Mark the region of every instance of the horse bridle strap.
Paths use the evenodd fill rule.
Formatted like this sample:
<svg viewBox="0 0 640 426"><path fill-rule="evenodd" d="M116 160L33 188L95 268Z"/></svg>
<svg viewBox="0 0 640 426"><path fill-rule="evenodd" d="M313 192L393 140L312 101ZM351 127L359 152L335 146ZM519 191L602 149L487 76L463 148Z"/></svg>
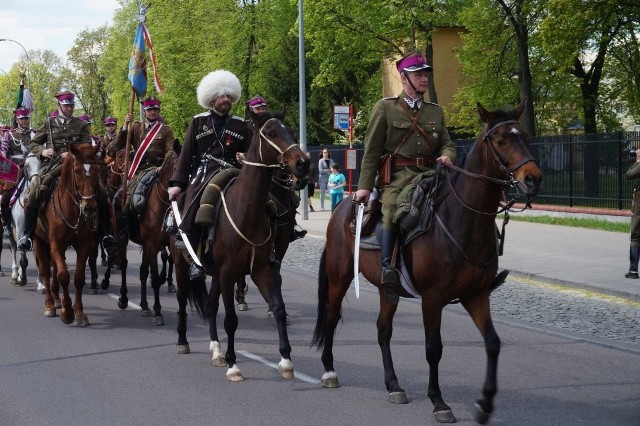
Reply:
<svg viewBox="0 0 640 426"><path fill-rule="evenodd" d="M513 173L521 167L529 162L535 162L535 158L531 156L523 158L520 162L510 169L506 167L504 162L498 154L493 145L491 139L491 133L497 129L506 125L517 124L521 124L516 120L505 120L497 123L488 130L487 130L485 135L483 139L489 146L497 161L502 168L508 172Z"/></svg>
<svg viewBox="0 0 640 426"><path fill-rule="evenodd" d="M285 168L284 160L284 156L287 152L295 147L300 146L297 144L293 144L289 146L284 150L281 150L279 146L272 141L264 134L263 129L269 122L273 120L278 120L275 118L271 118L265 122L259 131L260 137L260 144L259 149L260 159L263 163L256 163L243 160L242 164L245 164L253 166L271 168ZM263 139L267 141L280 155L280 162L277 164L265 164L262 155L262 141Z"/></svg>

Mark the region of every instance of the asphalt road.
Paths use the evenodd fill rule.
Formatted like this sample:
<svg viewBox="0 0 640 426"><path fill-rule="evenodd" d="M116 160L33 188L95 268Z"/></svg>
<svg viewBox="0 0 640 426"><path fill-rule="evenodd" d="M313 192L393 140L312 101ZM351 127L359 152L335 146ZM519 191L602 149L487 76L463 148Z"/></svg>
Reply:
<svg viewBox="0 0 640 426"><path fill-rule="evenodd" d="M318 382L323 372L319 352L309 346L315 321L317 257L323 245L320 239L306 238L293 244L283 266L284 296L292 322L289 329L297 378L285 382L269 364L279 362L277 332L253 284L247 297L251 310L241 313L236 345L245 382L231 383L225 380L225 369L211 366L207 330L202 320L191 314L188 335L192 351L188 356L175 354L177 300L162 287L162 300L166 325L157 328L135 308L141 291L136 283L140 255L136 249L130 250L128 278L131 306L122 312L116 305L118 278L113 276L111 289L96 295L85 295L84 302L91 325L85 328L66 326L59 319L42 316L43 298L31 283L24 287L12 287L8 278L0 278L0 425L127 425L131 424L320 425L400 425L435 424L426 392L427 368L424 352L424 339L419 300L403 300L396 316L392 346L396 370L411 403L399 406L387 402L375 326L378 296L374 289L365 284L358 300L351 289L343 311L344 322L338 327L334 362L342 387L324 390ZM605 310L622 311L631 324L638 319L639 306L540 286L534 283L509 280L492 298L495 323L503 344L499 365L499 389L492 425L609 425L636 424L640 416L640 350L637 327L624 338L594 333L588 329L609 327L606 322L620 322L616 316L585 327ZM479 396L484 375L485 357L481 338L467 315L457 306L445 308L442 331L444 351L439 378L444 396L461 424L472 424L472 405ZM584 308L574 315L563 313L547 318L563 306ZM8 255L2 258L3 270L7 271ZM30 265L30 278L36 274Z"/></svg>

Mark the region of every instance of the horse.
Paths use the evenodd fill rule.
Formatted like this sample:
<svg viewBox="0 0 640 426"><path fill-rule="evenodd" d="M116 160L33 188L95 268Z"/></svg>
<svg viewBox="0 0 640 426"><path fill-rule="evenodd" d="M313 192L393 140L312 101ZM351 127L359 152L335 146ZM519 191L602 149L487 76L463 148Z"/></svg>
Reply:
<svg viewBox="0 0 640 426"><path fill-rule="evenodd" d="M95 156L100 147L87 144L69 144L69 150L62 161L61 174L49 200L43 210L34 235L34 252L37 259L38 268L45 285L45 299L44 316L55 317L57 308L61 308L60 317L63 323L79 326L88 326L90 322L83 309L82 296L85 283L85 271L88 258L98 245L97 227L98 213L97 196L101 186L100 179L104 163ZM70 273L66 263L65 252L69 246L73 246L77 256L73 284L75 289L73 305L69 293ZM63 292L61 301L59 294L60 286Z"/></svg>
<svg viewBox="0 0 640 426"><path fill-rule="evenodd" d="M527 203L540 191L542 174L528 148L530 137L518 122L526 104L522 101L513 111L488 111L478 103L477 109L484 125L466 158L462 168L451 166L452 171L445 169L444 189L437 195L431 212L434 219L430 229L398 249L406 269L413 295L404 287L399 291L402 297L421 297L423 321L426 341L426 357L429 367L428 395L434 405L433 414L438 422L456 422L455 416L443 399L439 384L438 368L442 355L441 327L442 309L453 301L459 301L469 314L483 337L487 359L486 375L482 391L483 397L476 402L474 416L479 423L486 423L494 409L493 400L497 391L496 380L500 340L492 323L489 298L498 266L495 219L505 188L514 187L528 197ZM326 242L319 265L317 318L312 342L322 353L321 358L325 371L322 378L322 387L337 388L339 384L333 361L333 349L336 326L341 317L341 305L354 274L354 236L350 229L354 213L353 204L343 202L338 205L327 226ZM378 341L382 353L385 383L390 402L407 403L406 393L400 386L394 370L390 344L393 320L397 307L385 298L381 285L381 256L379 250L360 250L359 271L379 289L380 309L377 321Z"/></svg>
<svg viewBox="0 0 640 426"><path fill-rule="evenodd" d="M14 194L15 200L12 200L11 211L12 215L11 230L9 237L9 248L12 253L11 282L14 285L22 286L26 285L28 281L26 271L28 264L28 259L25 251L19 251L17 248L17 242L23 236L24 218L24 210L26 201L33 179L38 175L39 171L40 162L36 156L32 154L27 154L25 160L23 170L23 177ZM45 287L38 273L37 282L37 290L40 294L44 294Z"/></svg>
<svg viewBox="0 0 640 426"><path fill-rule="evenodd" d="M106 185L110 200L113 200L116 193L121 187L124 175L126 151L121 148L116 154L112 162L108 165ZM166 247L162 247L160 254L161 258L162 267L159 275L161 283L167 282L167 293L175 293L176 289L173 280L173 260L169 254ZM112 262L107 264L107 270L104 278L101 284L101 289L107 289L110 285L109 281L112 267L119 267L118 263ZM179 144L174 143L174 152L178 153L180 148ZM114 217L114 223L117 223Z"/></svg>
<svg viewBox="0 0 640 426"><path fill-rule="evenodd" d="M169 245L169 234L162 229L162 225L169 203L167 188L179 156L174 151L170 151L160 167L157 178L150 187L147 198L147 204L143 214L138 218L130 218L129 223L126 230L120 230L119 234L125 238L119 238L118 245L118 251L120 263L121 279L120 296L118 300L118 307L125 310L128 306L128 291L126 279L126 270L128 262L126 258L127 245L129 240L142 246L142 261L140 266L141 300L142 316L153 316L152 325L164 325L159 294L161 285L166 281L166 276L163 268L162 274L158 272L158 254ZM151 284L154 294L153 312L150 310L147 300L147 280L151 274ZM109 275L105 275L104 283L108 283ZM111 273L108 267L107 274Z"/></svg>
<svg viewBox="0 0 640 426"><path fill-rule="evenodd" d="M274 169L282 169L300 178L308 173L309 161L296 142L291 131L282 122L282 116L266 113L257 115L251 112L250 117L255 129L246 158L235 182L221 196L220 214L212 227L214 239L201 258L206 274L212 276L211 292L207 292L205 281L189 281L189 262L185 253L176 247L175 238L172 238L171 248L175 261L178 306L178 342L175 349L181 354L191 353L187 338L186 305L188 300L202 318L207 319L209 324L210 344L214 366L228 366L226 376L229 381L240 381L244 379L236 361L235 338L238 322L234 301L234 284L245 275L250 275L262 293L271 301L279 336L279 350L282 358L278 366L281 376L286 379L293 379L293 367L286 323L286 313L281 291L280 263L273 258L273 232L266 209L272 173ZM225 309L224 327L228 338L226 356L222 356L216 325L216 318L221 294Z"/></svg>

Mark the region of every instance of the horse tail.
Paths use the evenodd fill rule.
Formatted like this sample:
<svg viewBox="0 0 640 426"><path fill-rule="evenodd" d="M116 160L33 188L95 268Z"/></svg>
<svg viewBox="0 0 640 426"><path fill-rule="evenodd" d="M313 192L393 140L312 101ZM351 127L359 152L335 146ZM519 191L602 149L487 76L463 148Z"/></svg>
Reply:
<svg viewBox="0 0 640 426"><path fill-rule="evenodd" d="M201 318L206 319L207 317L207 309L208 293L205 280L201 280L197 281L190 281L189 284L188 301L191 308L194 309Z"/></svg>
<svg viewBox="0 0 640 426"><path fill-rule="evenodd" d="M326 271L326 260L327 248L325 244L321 255L318 276L318 296L317 319L312 341L311 346L317 345L318 350L323 348L325 341L325 325L327 316L326 309L329 291L328 278Z"/></svg>

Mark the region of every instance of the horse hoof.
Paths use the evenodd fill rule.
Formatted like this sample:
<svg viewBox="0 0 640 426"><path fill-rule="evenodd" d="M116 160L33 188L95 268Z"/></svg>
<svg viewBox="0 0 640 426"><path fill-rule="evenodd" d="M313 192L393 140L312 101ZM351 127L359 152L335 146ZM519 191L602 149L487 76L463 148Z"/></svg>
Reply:
<svg viewBox="0 0 640 426"><path fill-rule="evenodd" d="M110 284L109 281L103 279L101 282L100 287L102 290L106 290L108 289Z"/></svg>
<svg viewBox="0 0 640 426"><path fill-rule="evenodd" d="M85 327L90 325L90 323L87 316L86 318L86 316L82 318L76 318L74 322L73 323L74 326L79 327Z"/></svg>
<svg viewBox="0 0 640 426"><path fill-rule="evenodd" d="M237 366L237 364L227 370L226 376L228 381L236 382L240 382L244 380L244 377L243 377L241 372Z"/></svg>
<svg viewBox="0 0 640 426"><path fill-rule="evenodd" d="M435 418L437 422L442 423L454 423L457 421L451 410L449 409L450 410L446 410L438 411L433 413Z"/></svg>
<svg viewBox="0 0 640 426"><path fill-rule="evenodd" d="M336 388L340 387L339 381L336 373L334 372L325 372L322 377L322 386L325 388Z"/></svg>
<svg viewBox="0 0 640 426"><path fill-rule="evenodd" d="M212 364L217 367L229 367L222 353L220 344L216 341L211 341L209 349L212 354Z"/></svg>
<svg viewBox="0 0 640 426"><path fill-rule="evenodd" d="M182 345L178 344L177 346L176 344L176 350L177 354L189 354L190 352L190 347L188 344Z"/></svg>
<svg viewBox="0 0 640 426"><path fill-rule="evenodd" d="M43 294L45 293L45 286L43 284L39 283L38 282L37 292L42 295Z"/></svg>
<svg viewBox="0 0 640 426"><path fill-rule="evenodd" d="M283 378L289 380L294 378L294 371L292 361L289 359L285 359L283 357L278 365L278 370Z"/></svg>
<svg viewBox="0 0 640 426"><path fill-rule="evenodd" d="M407 395L406 397L406 392L402 391L397 391L395 392L389 392L388 398L390 402L397 404L407 404L408 402Z"/></svg>
<svg viewBox="0 0 640 426"><path fill-rule="evenodd" d="M62 308L62 304L60 300L54 300L54 308L58 309Z"/></svg>
<svg viewBox="0 0 640 426"><path fill-rule="evenodd" d="M152 311L149 309L143 309L141 312L141 316L144 317L150 317L154 315L153 311Z"/></svg>
<svg viewBox="0 0 640 426"><path fill-rule="evenodd" d="M274 316L272 309L269 309L267 312L267 317L271 318L275 317Z"/></svg>
<svg viewBox="0 0 640 426"><path fill-rule="evenodd" d="M160 316L155 316L152 321L153 326L163 326L165 323L162 315L158 315Z"/></svg>
<svg viewBox="0 0 640 426"><path fill-rule="evenodd" d="M172 284L169 284L167 289L167 293L176 293L176 286Z"/></svg>
<svg viewBox="0 0 640 426"><path fill-rule="evenodd" d="M67 316L62 313L61 312L60 318L63 323L67 325L71 324L74 320L74 316Z"/></svg>
<svg viewBox="0 0 640 426"><path fill-rule="evenodd" d="M55 317L56 315L56 311L55 309L51 309L45 308L44 311L44 316L47 317Z"/></svg>
<svg viewBox="0 0 640 426"><path fill-rule="evenodd" d="M24 287L27 283L26 279L20 279L18 280L18 284L20 287Z"/></svg>
<svg viewBox="0 0 640 426"><path fill-rule="evenodd" d="M119 299L118 302L118 307L123 310L127 308L128 306L128 300L124 300Z"/></svg>
<svg viewBox="0 0 640 426"><path fill-rule="evenodd" d="M475 410L474 411L473 415L475 420L478 424L486 424L488 421L490 417L491 413L489 413L483 410L477 401L474 405Z"/></svg>
<svg viewBox="0 0 640 426"><path fill-rule="evenodd" d="M96 288L90 288L89 290L89 294L96 295L94 294L98 294L98 289Z"/></svg>
<svg viewBox="0 0 640 426"><path fill-rule="evenodd" d="M237 310L240 311L247 311L248 309L248 304L246 303L239 303L237 306Z"/></svg>

